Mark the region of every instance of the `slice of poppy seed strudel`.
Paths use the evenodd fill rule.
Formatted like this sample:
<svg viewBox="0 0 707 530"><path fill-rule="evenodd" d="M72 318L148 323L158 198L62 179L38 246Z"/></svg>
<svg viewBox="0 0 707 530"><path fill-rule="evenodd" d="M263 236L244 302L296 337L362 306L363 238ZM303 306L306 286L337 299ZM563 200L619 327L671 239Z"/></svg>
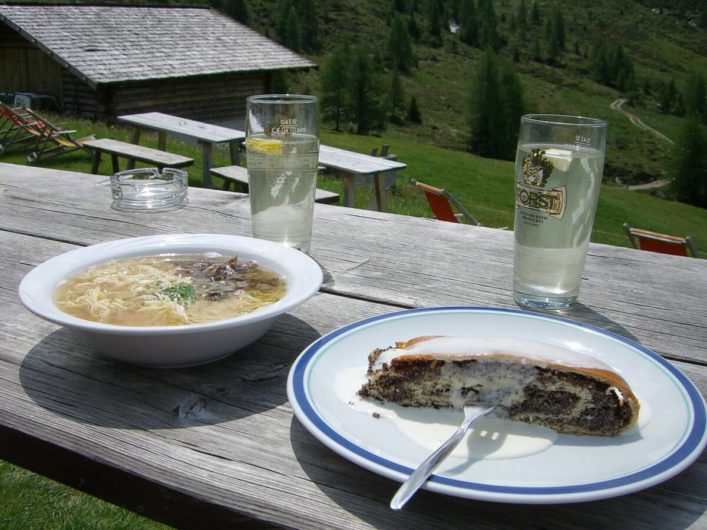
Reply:
<svg viewBox="0 0 707 530"><path fill-rule="evenodd" d="M506 406L510 419L547 427L566 434L613 436L636 424L640 403L624 379L607 365L596 358L553 345L516 339L427 336L396 343L394 347L374 350L369 356L368 380L359 391L359 395L412 407L462 407L471 401Z"/></svg>

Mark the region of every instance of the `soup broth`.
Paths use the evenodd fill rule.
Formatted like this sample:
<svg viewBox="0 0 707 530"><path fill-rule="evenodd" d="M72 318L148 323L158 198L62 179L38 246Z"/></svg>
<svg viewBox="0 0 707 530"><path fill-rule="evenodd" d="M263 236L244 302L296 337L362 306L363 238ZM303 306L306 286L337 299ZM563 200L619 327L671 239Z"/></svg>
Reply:
<svg viewBox="0 0 707 530"><path fill-rule="evenodd" d="M285 280L275 273L261 267L255 261L239 261L237 257L226 257L218 255L177 255L173 254L115 260L88 269L61 283L55 293L55 302L60 309L78 318L110 324L132 326L162 326L191 324L225 319L248 313L278 301L287 291Z"/></svg>

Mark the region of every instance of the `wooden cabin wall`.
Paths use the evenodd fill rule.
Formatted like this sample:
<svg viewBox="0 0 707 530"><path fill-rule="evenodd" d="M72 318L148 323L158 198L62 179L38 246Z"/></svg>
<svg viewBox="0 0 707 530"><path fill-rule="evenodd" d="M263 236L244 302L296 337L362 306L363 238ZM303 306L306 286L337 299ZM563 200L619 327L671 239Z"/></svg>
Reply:
<svg viewBox="0 0 707 530"><path fill-rule="evenodd" d="M242 119L245 115L246 96L269 91L269 75L265 72L242 74L226 74L164 80L155 80L117 84L100 88L97 99L100 104L97 110L98 118L108 120L118 115L157 111L180 116L191 119L215 123L236 119Z"/></svg>
<svg viewBox="0 0 707 530"><path fill-rule="evenodd" d="M16 32L4 25L0 24L0 92L37 92L54 96L61 109L63 103L62 94L62 69L59 65L40 50Z"/></svg>
<svg viewBox="0 0 707 530"><path fill-rule="evenodd" d="M89 85L85 82L81 80L68 70L62 71L62 80L63 90L62 94L63 102L63 113L69 115L87 119L96 119L96 114L98 106L96 99L96 91Z"/></svg>

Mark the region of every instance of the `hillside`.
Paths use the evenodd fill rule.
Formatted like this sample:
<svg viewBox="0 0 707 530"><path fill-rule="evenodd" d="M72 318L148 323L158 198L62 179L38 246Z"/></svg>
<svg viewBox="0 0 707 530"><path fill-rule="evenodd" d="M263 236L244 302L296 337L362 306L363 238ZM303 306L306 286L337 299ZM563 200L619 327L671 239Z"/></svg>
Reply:
<svg viewBox="0 0 707 530"><path fill-rule="evenodd" d="M608 181L618 177L629 183L644 182L666 177L669 172L672 146L669 142L633 125L625 115L611 108L611 104L623 95L615 89L598 84L591 79L590 60L593 48L599 43L621 46L633 64L641 91L639 101L623 106L649 126L671 138L677 138L684 118L661 113L658 107L658 93L673 78L679 89L690 71L707 77L707 31L695 26L700 12L688 9L679 15L675 12L659 12L634 1L598 0L590 4L577 0L561 1L566 37L566 50L555 67L533 60L535 39L543 46L546 38L544 24L556 2L539 0L540 25L526 31L524 39L514 25L520 0L494 1L500 37L505 44L498 51L499 55L513 62L523 87L527 111L591 115L607 119L610 123L606 175ZM414 46L417 68L402 80L407 97L415 95L423 118L421 125L387 126L386 136L413 139L421 143L460 150L467 149L468 130L466 109L473 75L482 51L461 42L459 36L444 30L442 47L431 47L424 36ZM367 42L377 54L384 53L391 10L390 0L316 1L321 53L308 56L320 65L332 49L341 41L352 43ZM272 38L277 38L275 27L278 5L276 0L251 0L250 25ZM318 70L290 80L290 89L318 93L320 88ZM425 17L418 12L416 18L422 27ZM408 6L425 3L407 1Z"/></svg>

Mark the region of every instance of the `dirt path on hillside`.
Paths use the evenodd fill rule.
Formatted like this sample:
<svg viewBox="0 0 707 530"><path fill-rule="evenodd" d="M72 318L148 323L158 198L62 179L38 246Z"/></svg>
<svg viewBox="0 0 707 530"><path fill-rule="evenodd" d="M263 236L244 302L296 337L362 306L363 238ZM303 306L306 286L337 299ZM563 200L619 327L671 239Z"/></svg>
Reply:
<svg viewBox="0 0 707 530"><path fill-rule="evenodd" d="M628 99L620 98L610 103L610 108L625 115L633 125L651 133L660 139L674 145L674 142L669 137L645 124L639 117L627 111L622 108ZM644 184L626 186L630 190L641 190L659 188L670 183L670 180L657 180Z"/></svg>
<svg viewBox="0 0 707 530"><path fill-rule="evenodd" d="M648 126L637 116L623 109L622 107L628 100L621 98L614 101L610 104L610 108L623 114L627 117L632 124L651 133L657 137L671 144L675 144L672 140L662 133Z"/></svg>

